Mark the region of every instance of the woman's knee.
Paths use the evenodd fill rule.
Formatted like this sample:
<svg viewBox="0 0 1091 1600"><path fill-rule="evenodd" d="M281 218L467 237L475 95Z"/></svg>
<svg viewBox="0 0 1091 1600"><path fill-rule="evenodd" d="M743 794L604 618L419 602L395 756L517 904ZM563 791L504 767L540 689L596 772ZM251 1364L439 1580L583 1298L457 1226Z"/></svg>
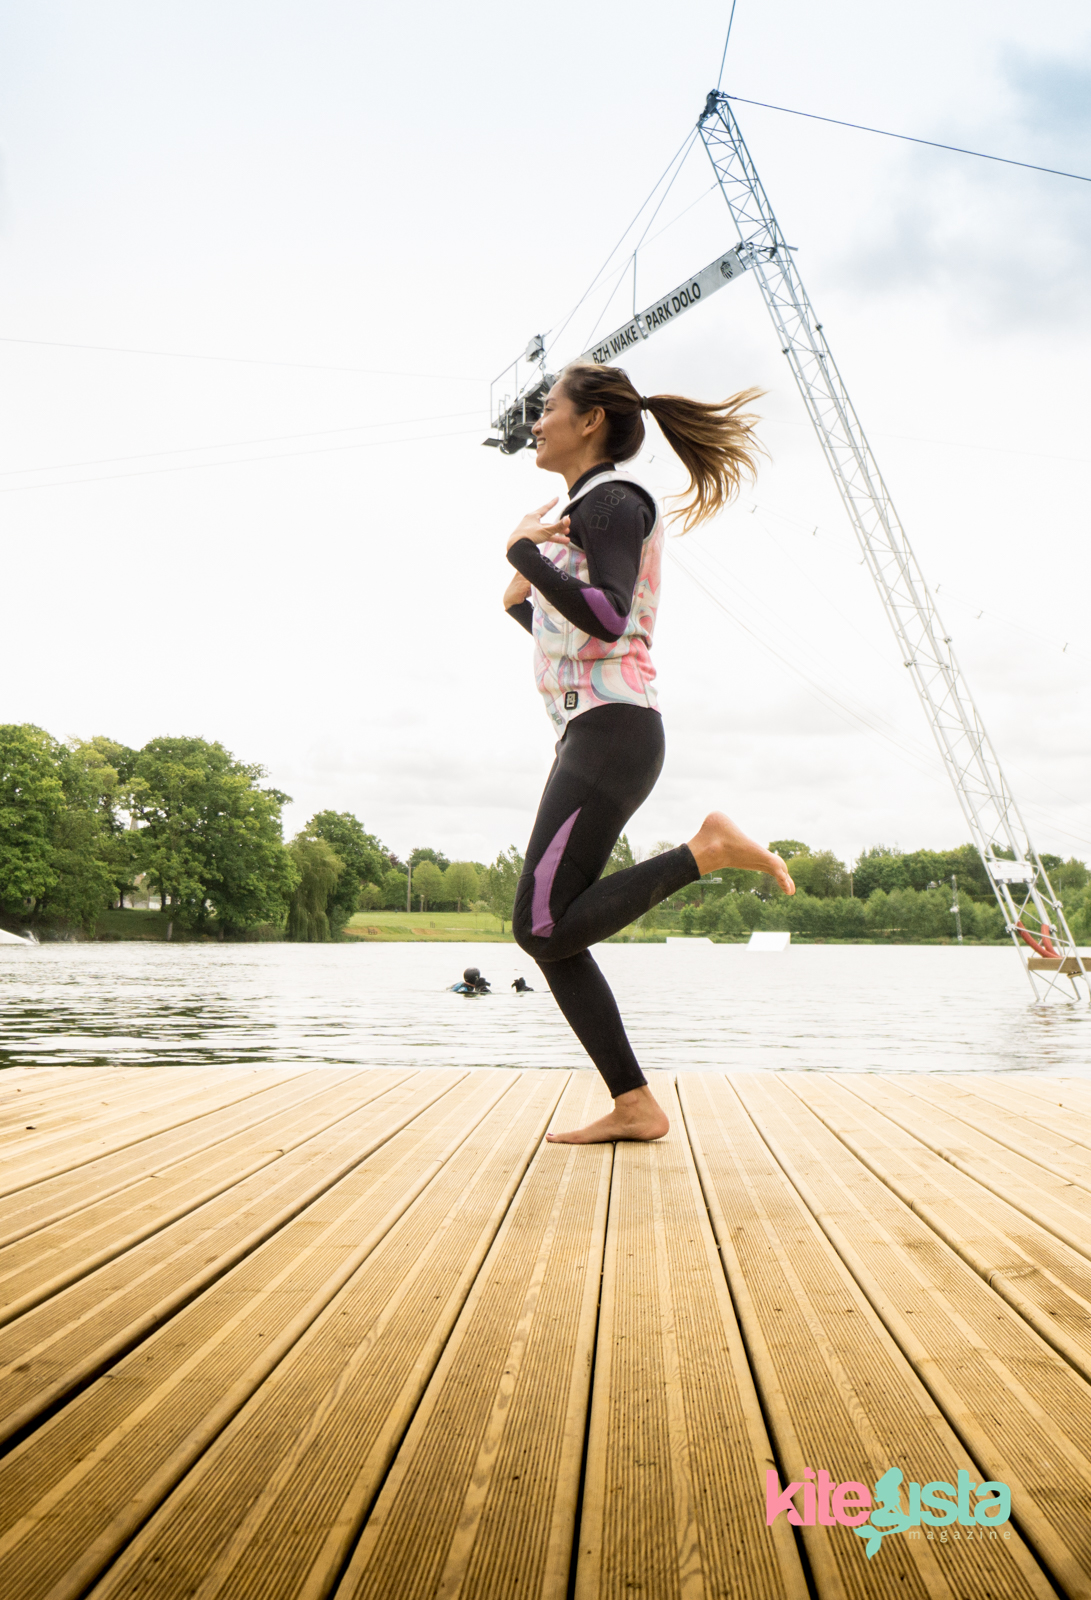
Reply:
<svg viewBox="0 0 1091 1600"><path fill-rule="evenodd" d="M528 887L525 879L521 879L517 889L511 917L513 938L522 950L533 957L543 941L531 932L531 915L533 879Z"/></svg>

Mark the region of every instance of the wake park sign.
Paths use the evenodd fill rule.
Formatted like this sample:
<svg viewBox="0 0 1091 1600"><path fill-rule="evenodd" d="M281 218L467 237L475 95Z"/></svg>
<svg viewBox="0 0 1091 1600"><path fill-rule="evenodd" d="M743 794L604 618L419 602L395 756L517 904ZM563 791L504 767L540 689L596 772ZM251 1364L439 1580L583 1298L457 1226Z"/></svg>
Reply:
<svg viewBox="0 0 1091 1600"><path fill-rule="evenodd" d="M741 276L752 263L735 248L718 258L697 274L627 322L577 359L605 366L610 364L649 337L660 328L672 322L726 284Z"/></svg>

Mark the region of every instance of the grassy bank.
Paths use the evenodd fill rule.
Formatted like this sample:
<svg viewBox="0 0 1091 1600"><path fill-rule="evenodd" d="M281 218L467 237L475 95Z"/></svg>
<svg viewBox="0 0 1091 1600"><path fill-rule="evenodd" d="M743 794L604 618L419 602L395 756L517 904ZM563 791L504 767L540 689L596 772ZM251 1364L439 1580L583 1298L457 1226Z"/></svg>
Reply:
<svg viewBox="0 0 1091 1600"><path fill-rule="evenodd" d="M412 913L385 911L359 912L351 918L345 930L345 937L368 942L513 942L509 923L505 923L502 932L500 920L489 912L438 912Z"/></svg>

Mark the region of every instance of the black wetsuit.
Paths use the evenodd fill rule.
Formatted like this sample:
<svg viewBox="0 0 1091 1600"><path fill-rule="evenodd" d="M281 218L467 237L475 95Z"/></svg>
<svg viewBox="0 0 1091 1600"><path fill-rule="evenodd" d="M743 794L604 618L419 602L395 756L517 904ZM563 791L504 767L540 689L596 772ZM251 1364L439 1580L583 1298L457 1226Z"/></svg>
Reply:
<svg viewBox="0 0 1091 1600"><path fill-rule="evenodd" d="M624 826L653 789L664 760L664 738L661 714L645 706L620 703L596 707L572 718L556 748L556 760L546 784L527 852L513 911L513 931L518 944L535 959L566 1018L615 1097L646 1083L622 1024L616 1000L588 949L700 876L694 857L685 845L601 879L600 875ZM625 619L631 607L644 537L650 529L649 504L638 490L630 490L605 535L598 537L577 504L571 514L570 537L584 550L595 589L608 595L612 609ZM598 638L617 638L621 631L608 631L581 591L589 587L560 574L529 540L522 540L509 551L509 559L570 622ZM529 601L510 610L525 627L531 625ZM575 494L590 474L572 486Z"/></svg>
<svg viewBox="0 0 1091 1600"><path fill-rule="evenodd" d="M634 484L613 484L610 514L604 516L584 498L571 511L569 538L586 554L590 585L561 572L529 537L518 541L508 553L508 560L558 611L581 630L600 640L616 641L625 630L640 566L644 540L654 527L656 512L651 497ZM509 614L529 632L532 628L532 605L529 599L509 608ZM584 484L604 470L615 470L610 462L594 467L575 482L570 493L577 495Z"/></svg>

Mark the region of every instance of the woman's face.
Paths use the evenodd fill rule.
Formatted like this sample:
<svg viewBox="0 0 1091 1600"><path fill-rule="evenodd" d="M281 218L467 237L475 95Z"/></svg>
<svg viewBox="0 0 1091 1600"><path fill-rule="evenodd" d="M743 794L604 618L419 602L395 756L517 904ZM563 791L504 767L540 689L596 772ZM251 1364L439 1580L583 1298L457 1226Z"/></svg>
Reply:
<svg viewBox="0 0 1091 1600"><path fill-rule="evenodd" d="M583 413L577 412L572 401L565 392L562 383L558 380L547 396L542 417L534 424L531 430L536 440L537 465L546 471L563 472L568 464L582 455L590 441L605 420L605 414L600 406Z"/></svg>

